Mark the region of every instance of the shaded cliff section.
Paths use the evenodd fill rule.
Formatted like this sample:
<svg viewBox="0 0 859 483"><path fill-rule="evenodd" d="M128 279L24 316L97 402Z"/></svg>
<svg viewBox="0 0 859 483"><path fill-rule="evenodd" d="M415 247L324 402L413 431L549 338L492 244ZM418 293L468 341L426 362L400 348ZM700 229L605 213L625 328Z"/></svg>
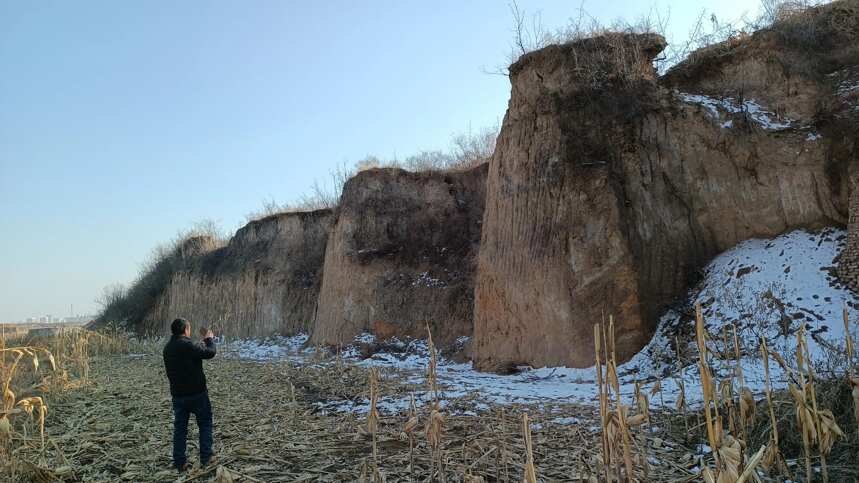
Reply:
<svg viewBox="0 0 859 483"><path fill-rule="evenodd" d="M628 359L649 341L662 310L694 284L699 270L718 253L748 238L774 236L791 229L841 225L847 221L850 171L856 159L855 126L845 114L835 78L856 65L859 31L837 27L855 21L856 13L837 2L816 13L820 48L789 41L777 26L734 43L699 52L662 79L657 78L651 61L666 45L659 35L614 34L546 48L523 56L510 70L512 93L487 178L487 196L476 282L473 353L477 367L491 371L511 364L588 366L594 362L593 325L614 316L619 359Z"/></svg>
<svg viewBox="0 0 859 483"><path fill-rule="evenodd" d="M346 345L362 332L370 332L382 340L393 336L425 338L428 326L437 343L447 345L472 334L474 280L483 214L487 165L464 171L413 173L398 169L372 169L361 172L345 184L338 209L337 220L329 239L325 257L324 275L310 343L326 345Z"/></svg>
<svg viewBox="0 0 859 483"><path fill-rule="evenodd" d="M179 261L162 291L136 328L146 334L169 334L169 323L176 317L188 318L196 325L206 324L217 333L232 337L262 337L274 335L290 335L309 331L321 283L323 260L328 234L334 222L334 214L329 210L274 215L251 222L236 232L227 245L220 248L212 248L214 244L204 238L191 238L177 247Z"/></svg>
<svg viewBox="0 0 859 483"><path fill-rule="evenodd" d="M347 181L337 209L278 214L251 222L241 229L223 246L209 236L194 236L184 240L164 256L131 287L135 295L122 300L123 309L103 316L99 323L116 322L145 335L168 335L170 322L177 317L188 318L196 328L204 324L220 335L239 338L310 333L310 343L334 347L351 343L357 335L367 331L382 339L426 336L428 326L439 346L462 348L462 338L472 336L474 280L482 224L487 164L470 169L416 173L394 168L368 169Z"/></svg>

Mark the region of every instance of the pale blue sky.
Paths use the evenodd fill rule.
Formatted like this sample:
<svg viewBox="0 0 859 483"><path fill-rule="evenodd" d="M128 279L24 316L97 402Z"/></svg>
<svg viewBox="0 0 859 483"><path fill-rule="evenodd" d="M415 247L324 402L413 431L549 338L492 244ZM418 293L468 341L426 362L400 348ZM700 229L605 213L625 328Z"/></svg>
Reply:
<svg viewBox="0 0 859 483"><path fill-rule="evenodd" d="M501 123L509 95L508 79L481 71L503 63L509 51L512 21L507 1L184 1L180 2L48 1L29 2L0 0L0 285L0 322L47 314L66 316L72 303L76 312L95 312L94 299L106 284L131 281L149 251L195 221L210 217L232 233L266 199L293 201L338 164L350 163L370 153L386 157L446 147L452 133ZM583 8L603 22L642 15L654 7L670 12L672 37L683 39L702 8L728 19L757 11L757 2L727 1L638 2L586 1ZM579 0L519 1L520 7L530 12L541 10L544 25L555 28L577 14Z"/></svg>

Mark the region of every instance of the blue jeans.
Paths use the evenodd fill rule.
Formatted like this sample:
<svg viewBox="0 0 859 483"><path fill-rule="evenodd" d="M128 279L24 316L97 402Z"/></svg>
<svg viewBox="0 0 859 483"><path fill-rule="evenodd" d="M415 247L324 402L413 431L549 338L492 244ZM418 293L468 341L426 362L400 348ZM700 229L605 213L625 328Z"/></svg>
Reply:
<svg viewBox="0 0 859 483"><path fill-rule="evenodd" d="M210 402L207 391L199 394L190 396L174 397L172 403L174 416L173 451L173 463L178 469L187 463L186 450L186 444L189 418L191 413L195 415L199 433L200 460L203 465L207 464L212 457L213 433L213 416Z"/></svg>

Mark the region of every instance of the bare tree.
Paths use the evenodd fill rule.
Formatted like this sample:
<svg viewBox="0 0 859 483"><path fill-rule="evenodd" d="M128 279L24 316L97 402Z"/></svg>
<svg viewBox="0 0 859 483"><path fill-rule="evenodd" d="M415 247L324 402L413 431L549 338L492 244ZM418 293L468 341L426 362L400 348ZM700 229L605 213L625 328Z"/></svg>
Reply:
<svg viewBox="0 0 859 483"><path fill-rule="evenodd" d="M124 285L118 283L116 284L112 284L104 287L101 294L94 301L104 310L123 300L126 295L126 289Z"/></svg>

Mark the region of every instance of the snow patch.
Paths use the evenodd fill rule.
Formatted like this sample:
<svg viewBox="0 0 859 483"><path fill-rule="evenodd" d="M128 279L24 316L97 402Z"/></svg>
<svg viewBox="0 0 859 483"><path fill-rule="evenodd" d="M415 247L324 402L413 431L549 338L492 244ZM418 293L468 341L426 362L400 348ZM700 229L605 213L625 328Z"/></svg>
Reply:
<svg viewBox="0 0 859 483"><path fill-rule="evenodd" d="M440 279L434 278L428 274L430 272L422 272L418 277L412 284L412 286L423 286L431 288L444 288L448 285Z"/></svg>
<svg viewBox="0 0 859 483"><path fill-rule="evenodd" d="M782 118L772 112L765 109L753 100L744 100L740 102L732 97L718 99L704 95L683 93L678 92L677 95L683 102L700 105L706 109L711 117L718 121L722 121L722 112L729 114L744 113L751 120L765 129L776 131L787 129L793 126L794 121L788 118ZM733 120L728 120L720 123L721 128L733 128Z"/></svg>
<svg viewBox="0 0 859 483"><path fill-rule="evenodd" d="M829 229L818 232L796 231L771 239L748 240L716 257L705 270L704 280L690 293L689 304L700 303L715 349L720 347L723 328L735 323L743 348L742 363L746 386L759 396L764 386L763 366L757 351L759 337L766 338L771 351L777 351L788 361L795 360L795 332L803 325L807 330L812 358L817 364L833 364L833 349L842 350L844 337L842 307L847 307L853 335L858 340L855 320L859 317L859 299L835 282L832 272L833 259L843 247L846 237L844 230ZM514 376L477 372L471 363L458 363L439 357L437 373L443 407L448 411L462 413L484 410L492 404L596 403L595 368L523 368ZM675 334L685 334L680 340L682 352L695 356L694 321L688 305L665 313L651 342L628 362L618 367L622 395L631 400L637 380L649 391L655 381L660 380L662 389L650 399L653 406L673 406L683 380L687 403L694 405L701 401L700 376L694 363L681 368L676 363ZM347 347L340 353L344 361L362 366L389 368L401 382L414 385L416 403L422 405L431 400L423 385L430 354L424 340L385 340L383 350L364 360L356 347ZM312 360L312 349L303 348L308 336L273 338L262 341L234 341L228 344L228 356L255 360L288 360L298 364L334 364L332 360ZM369 400L336 400L319 403L320 410L363 413L369 409ZM378 403L381 413L398 413L409 409L410 396L383 396ZM730 377L735 373L733 360L712 360L714 376L719 380ZM771 363L770 370L775 388L786 387L787 377L777 364ZM377 341L370 333L356 337L357 343L372 343ZM556 424L576 424L560 417Z"/></svg>
<svg viewBox="0 0 859 483"><path fill-rule="evenodd" d="M846 97L854 92L859 92L859 81L853 82L845 81L840 83L837 89L836 94L842 97Z"/></svg>

